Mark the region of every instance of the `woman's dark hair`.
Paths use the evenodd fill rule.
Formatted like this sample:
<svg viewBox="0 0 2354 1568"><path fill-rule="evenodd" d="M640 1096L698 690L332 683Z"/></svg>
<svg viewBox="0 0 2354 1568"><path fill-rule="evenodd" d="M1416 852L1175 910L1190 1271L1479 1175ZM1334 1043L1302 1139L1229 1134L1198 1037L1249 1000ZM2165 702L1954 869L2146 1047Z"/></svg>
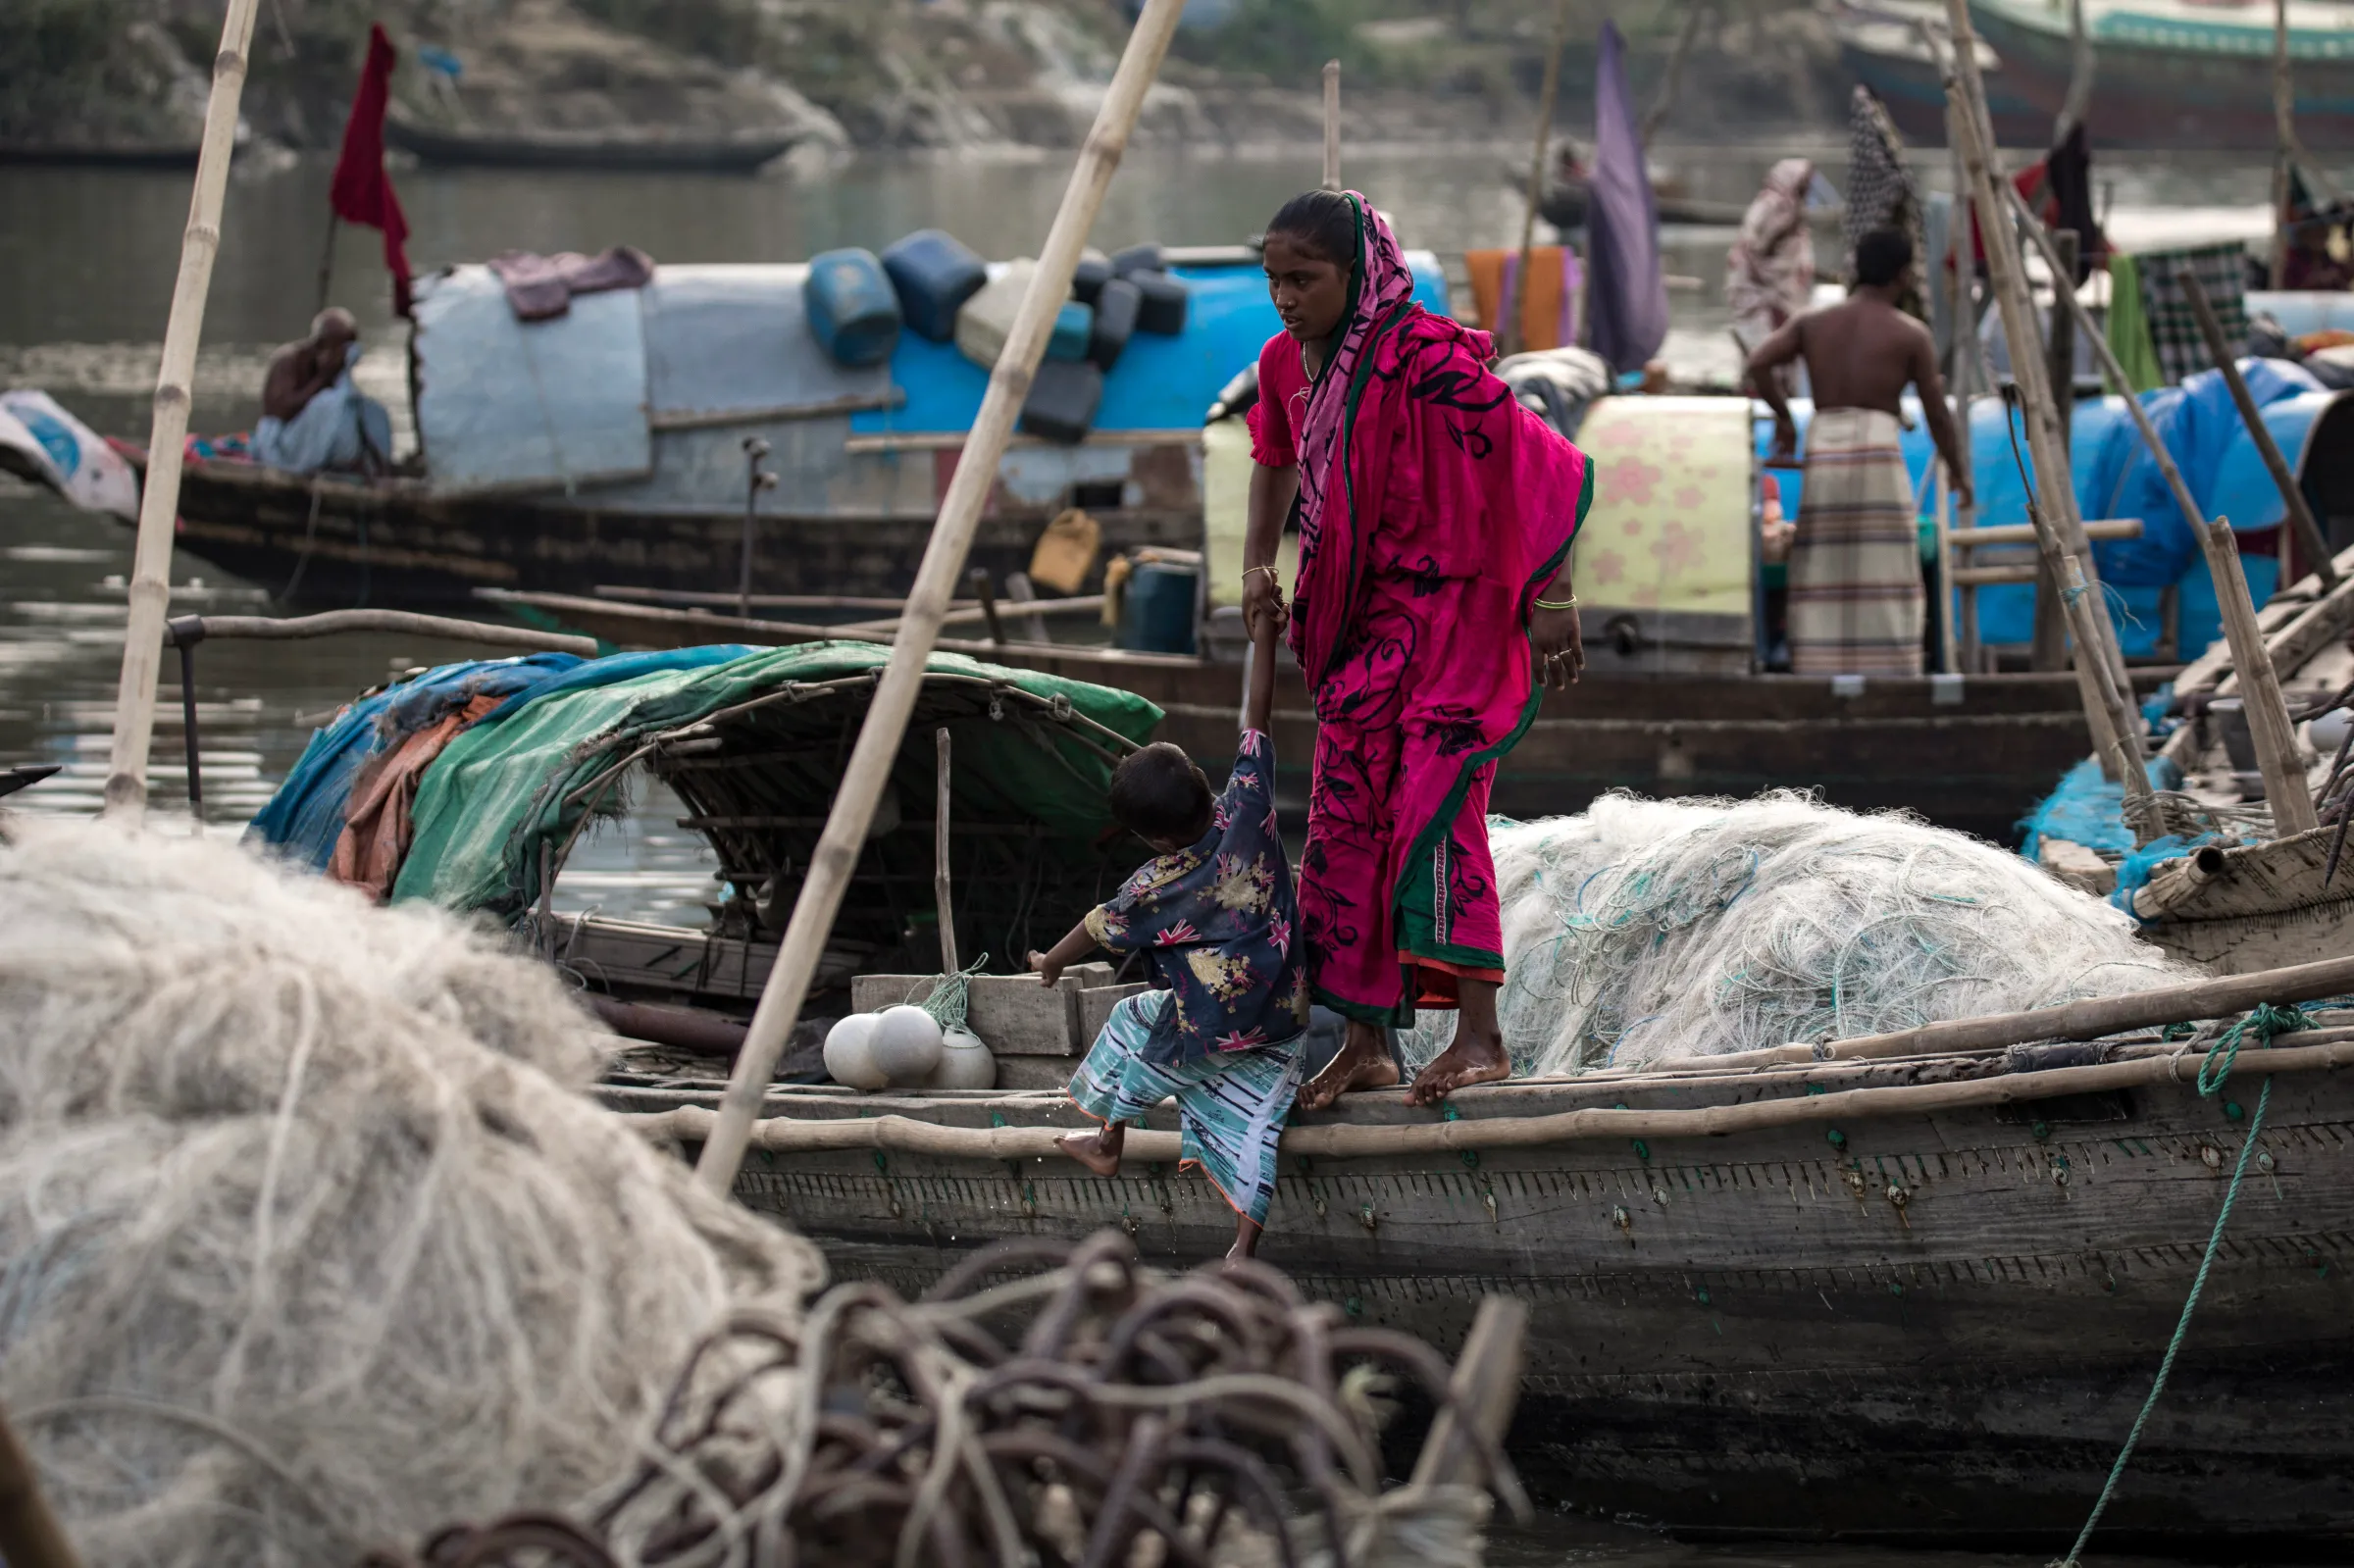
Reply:
<svg viewBox="0 0 2354 1568"><path fill-rule="evenodd" d="M1356 264L1358 248L1358 216L1353 203L1345 194L1317 189L1295 197L1281 208L1267 226L1267 234L1281 233L1301 242L1316 257L1347 269Z"/></svg>
<svg viewBox="0 0 2354 1568"><path fill-rule="evenodd" d="M1212 796L1204 775L1181 747L1169 742L1155 742L1122 760L1113 771L1108 802L1114 818L1124 827L1148 838L1190 843L1206 834L1212 815Z"/></svg>
<svg viewBox="0 0 2354 1568"><path fill-rule="evenodd" d="M1855 276L1857 283L1867 286L1884 286L1897 282L1912 263L1914 251L1911 239L1904 229L1880 227L1867 232L1858 241L1855 259Z"/></svg>

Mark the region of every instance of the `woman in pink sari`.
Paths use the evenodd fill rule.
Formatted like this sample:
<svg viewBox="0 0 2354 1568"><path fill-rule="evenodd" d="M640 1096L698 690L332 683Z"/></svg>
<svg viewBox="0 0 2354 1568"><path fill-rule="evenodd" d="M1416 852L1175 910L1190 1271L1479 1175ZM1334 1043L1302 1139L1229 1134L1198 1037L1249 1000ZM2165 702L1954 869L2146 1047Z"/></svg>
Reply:
<svg viewBox="0 0 2354 1568"><path fill-rule="evenodd" d="M1454 1043L1416 1078L1408 1102L1431 1103L1457 1087L1510 1076L1495 1007L1503 973L1501 918L1484 823L1494 769L1534 718L1544 684L1570 684L1584 662L1565 561L1592 491L1584 455L1519 405L1490 370L1491 338L1414 304L1411 277L1389 226L1357 193L1314 192L1289 202L1268 227L1264 265L1284 329L1262 350L1245 575L1245 618L1286 622L1320 726L1298 899L1313 996L1351 1021L1345 1048L1299 1097L1311 1110L1352 1089L1397 1082L1381 1028L1411 1023L1417 1005L1461 1009ZM1272 561L1288 514L1300 530L1299 581L1288 608Z"/></svg>

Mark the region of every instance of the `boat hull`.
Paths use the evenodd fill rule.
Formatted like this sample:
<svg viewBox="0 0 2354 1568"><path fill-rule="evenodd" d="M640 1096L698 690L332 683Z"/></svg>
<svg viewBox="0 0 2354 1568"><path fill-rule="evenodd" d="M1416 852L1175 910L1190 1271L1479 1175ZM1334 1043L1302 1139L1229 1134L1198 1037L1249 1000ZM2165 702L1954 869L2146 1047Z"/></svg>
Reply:
<svg viewBox="0 0 2354 1568"><path fill-rule="evenodd" d="M391 144L427 163L444 166L619 173L644 172L747 175L787 152L800 139L798 132L784 131L714 137L619 136L558 133L475 134L441 130L393 118L386 121L386 135Z"/></svg>
<svg viewBox="0 0 2354 1568"><path fill-rule="evenodd" d="M1851 42L1841 43L1842 61L1852 78L1871 89L1882 102L1896 127L1912 145L1929 147L1947 145L1946 103L1941 72L1927 61L1867 48ZM2007 147L2041 147L2048 142L2053 117L2018 94L2000 72L1986 73L1985 83L1997 143Z"/></svg>
<svg viewBox="0 0 2354 1568"><path fill-rule="evenodd" d="M435 495L413 485L372 486L285 475L247 464L192 462L183 470L177 547L303 607L474 608L475 589L531 587L585 596L603 583L670 591L728 591L738 586L744 529L742 514L612 509L556 496ZM844 513L798 517L762 513L754 553L753 591L896 597L907 593L931 529L930 513ZM1201 530L1198 499L1190 505L1105 509L1098 515L1107 553L1144 546L1198 547ZM971 560L997 577L1027 568L1047 511L1006 506L983 519Z"/></svg>
<svg viewBox="0 0 2354 1568"><path fill-rule="evenodd" d="M1612 1138L1441 1156L1311 1160L1285 1154L1262 1255L1356 1322L1401 1328L1454 1349L1483 1294L1509 1293L1532 1304L1523 1397L1508 1443L1524 1478L1545 1500L1696 1535L1755 1535L2045 1549L2068 1542L2096 1495L2176 1324L2246 1126L2185 1086L1684 1139ZM2170 1386L2106 1519L2104 1547L2227 1542L2235 1555L2341 1554L2354 1532L2354 1080L2317 1073L2276 1077L2263 1138ZM1218 1256L1232 1238L1232 1213L1206 1182L1141 1161L1107 1182L1058 1160L985 1161L878 1152L754 1153L736 1188L742 1200L820 1242L838 1273L915 1292L987 1240L1126 1229L1150 1261L1181 1268ZM1643 1110L1761 1097L1755 1078L1679 1084L1622 1078L1607 1084L1524 1084L1459 1096L1466 1117L1626 1103ZM772 1099L769 1112L806 1118L899 1112L970 1126L1077 1119L1049 1097L980 1096L926 1108L834 1091ZM1391 1095L1363 1095L1306 1123L1429 1121ZM1828 1088L1936 1078L1934 1061L1839 1072ZM657 1108L617 1090L623 1109Z"/></svg>
<svg viewBox="0 0 2354 1568"><path fill-rule="evenodd" d="M2112 13L2095 28L2096 70L2085 125L2095 146L2271 152L2277 140L2272 95L2271 30L2235 25L2205 27L2150 22ZM2071 43L2065 31L2025 24L2003 7L1979 2L1970 6L1971 22L2000 57L2018 94L2048 116L2058 113L2071 77ZM2329 58L2294 61L2296 129L2309 150L2320 152L2354 150L2354 50ZM2203 47L2169 46L2158 38L2175 33L2206 39Z"/></svg>

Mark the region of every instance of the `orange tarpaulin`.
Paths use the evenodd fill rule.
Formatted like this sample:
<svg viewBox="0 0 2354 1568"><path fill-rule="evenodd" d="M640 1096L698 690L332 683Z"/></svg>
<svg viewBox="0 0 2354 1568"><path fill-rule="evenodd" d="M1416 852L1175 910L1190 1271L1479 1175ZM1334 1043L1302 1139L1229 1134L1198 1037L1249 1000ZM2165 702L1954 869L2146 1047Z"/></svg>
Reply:
<svg viewBox="0 0 2354 1568"><path fill-rule="evenodd" d="M1530 276L1522 304L1519 350L1530 351L1560 347L1575 340L1575 325L1570 313L1571 281L1575 275L1575 255L1557 245L1530 248ZM1491 249L1467 251L1465 259L1481 326L1499 335L1509 305L1510 282L1519 263L1517 250Z"/></svg>
<svg viewBox="0 0 2354 1568"><path fill-rule="evenodd" d="M501 694L481 694L435 724L406 737L399 745L365 764L353 782L344 828L336 841L326 874L331 880L361 887L381 903L387 899L413 838L413 804L425 771L457 734L506 700Z"/></svg>

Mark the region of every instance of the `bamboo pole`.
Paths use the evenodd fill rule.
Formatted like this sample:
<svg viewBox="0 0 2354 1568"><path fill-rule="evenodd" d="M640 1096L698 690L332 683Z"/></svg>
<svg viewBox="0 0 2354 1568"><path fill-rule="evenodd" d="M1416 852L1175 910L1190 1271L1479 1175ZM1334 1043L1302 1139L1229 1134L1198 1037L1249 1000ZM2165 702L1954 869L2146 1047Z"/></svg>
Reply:
<svg viewBox="0 0 2354 1568"><path fill-rule="evenodd" d="M1450 1402L1439 1411L1426 1437L1411 1476L1412 1486L1479 1485L1485 1481L1479 1456L1484 1450L1500 1449L1518 1397L1529 1310L1526 1302L1508 1296L1483 1296L1450 1381ZM1466 1420L1473 1432L1462 1430Z"/></svg>
<svg viewBox="0 0 2354 1568"><path fill-rule="evenodd" d="M2081 560L2087 582L2097 590L2099 578L2076 509L2068 447L2059 435L2052 390L2040 356L2032 348L2041 340L2013 224L2001 221L2005 208L1996 191L2009 183L1997 165L1991 124L1966 0L1946 0L1952 46L1953 86L1959 93L1955 123L1962 135L1963 153L1998 306L2002 312L2015 379L2025 405L2037 487L2042 491L2059 549ZM2126 684L2122 655L2106 613L2098 618L2098 654L2109 662L2120 686Z"/></svg>
<svg viewBox="0 0 2354 1568"><path fill-rule="evenodd" d="M2082 0L2070 0L2070 33L2071 57L2070 77L2052 134L2052 144L2056 147L2066 140L2072 129L2084 119L2093 87L2096 66L2094 50L2084 20Z"/></svg>
<svg viewBox="0 0 2354 1568"><path fill-rule="evenodd" d="M2269 283L2277 291L2284 286L2285 265L2289 238L2287 225L2292 166L2296 139L2293 126L2293 89L2288 43L2287 0L2275 0L2272 84L2277 146L2273 175L2272 200L2274 231L2269 260Z"/></svg>
<svg viewBox="0 0 2354 1568"><path fill-rule="evenodd" d="M1953 499L1951 482L1941 466L1932 461L1931 467L1935 472L1935 546L1939 599L1938 611L1940 670L1948 674L1960 673L1955 616L1956 592L1956 557L1952 525Z"/></svg>
<svg viewBox="0 0 2354 1568"><path fill-rule="evenodd" d="M1970 395L1975 359L1976 309L1974 299L1975 256L1970 244L1973 205L1961 154L1961 136L1955 123L1960 112L1958 101L1949 96L1946 112L1953 185L1953 211L1949 221L1948 278L1950 297L1949 383L1955 410L1958 453L1966 470L1974 474ZM1960 621L1956 651L1961 662L1956 668L1970 674L1978 673L1980 650L1977 592L1974 586L1949 585L1948 612ZM1954 532L1969 534L1976 531L1974 500L1957 508L1952 523ZM1922 34L1934 51L1934 43L1924 24Z"/></svg>
<svg viewBox="0 0 2354 1568"><path fill-rule="evenodd" d="M1940 1022L1872 1037L1862 1037L1821 1046L1794 1044L1714 1056L1671 1058L1653 1064L1651 1072L1697 1068L1725 1071L1823 1060L1845 1061L1987 1049L2039 1040L2092 1039L2128 1030L2228 1016L2266 1002L2281 1005L2323 999L2354 989L2354 957L2340 957L2307 964L2193 982L2015 1013Z"/></svg>
<svg viewBox="0 0 2354 1568"><path fill-rule="evenodd" d="M954 927L950 864L951 740L949 730L944 726L936 730L937 767L935 856L935 893L943 977L955 976L961 969Z"/></svg>
<svg viewBox="0 0 2354 1568"><path fill-rule="evenodd" d="M1647 148L1671 112L1679 97L1684 73L1702 22L1712 7L1711 0L1685 0L1685 11L1663 71L1660 85L1640 124L1640 138Z"/></svg>
<svg viewBox="0 0 2354 1568"><path fill-rule="evenodd" d="M2058 297L2060 290L2073 287L2078 236L2071 231L2052 235L2067 273L2066 280L2054 270L2054 298L2045 344L2046 373L2053 387L2059 440L2065 449L2070 440L2073 424L2073 379L2074 344L2074 318ZM2039 568L2033 626L2033 668L2051 670L2063 669L2067 656L2065 641L2069 619L2060 602L2064 580L2048 557Z"/></svg>
<svg viewBox="0 0 2354 1568"><path fill-rule="evenodd" d="M2313 558L2312 572L2320 578L2325 588L2335 587L2338 577L2328 547L2307 500L2252 396L2204 289L2194 273L2185 270L2178 278L2218 371L2222 374L2244 426L2282 500L2292 533L2301 552Z"/></svg>
<svg viewBox="0 0 2354 1568"><path fill-rule="evenodd" d="M2047 1068L1954 1082L1859 1087L1697 1108L1628 1109L1597 1106L1535 1115L1464 1116L1455 1121L1374 1125L1347 1123L1289 1127L1280 1138L1280 1153L1297 1157L1392 1159L1492 1149L1528 1148L1606 1138L1717 1138L1792 1127L1908 1115L1917 1116L2194 1080L2204 1059L2198 1051L2169 1051L2083 1066ZM953 1127L899 1114L832 1118L770 1117L746 1132L766 1152L797 1154L876 1151L992 1162L1055 1157L1070 1125ZM2328 1043L2241 1051L2232 1071L2253 1076L2354 1069L2354 1040L2334 1039ZM698 1105L623 1116L646 1137L690 1143L715 1137L720 1118ZM1126 1157L1149 1162L1173 1162L1180 1157L1181 1133L1138 1128L1127 1135ZM1457 1102L1469 1111L1483 1091L1475 1087ZM1688 1080L1663 1079L1682 1088Z"/></svg>
<svg viewBox="0 0 2354 1568"><path fill-rule="evenodd" d="M1341 137L1340 102L1341 62L1334 59L1327 61L1322 70L1323 105L1323 170L1322 188L1329 191L1342 191L1340 157Z"/></svg>
<svg viewBox="0 0 2354 1568"><path fill-rule="evenodd" d="M1497 325L1496 341L1500 359L1519 352L1523 345L1523 321L1534 228L1542 198L1551 128L1557 105L1561 61L1568 25L1570 0L1557 0L1552 40L1544 71L1523 221L1511 289L1504 306L1505 320Z"/></svg>
<svg viewBox="0 0 2354 1568"><path fill-rule="evenodd" d="M526 627L491 624L394 610L339 610L287 618L249 616L192 616L173 619L167 630L174 647L214 639L297 640L349 632L378 632L439 637L496 646L572 653L584 658L596 658L599 646L594 638L552 633Z"/></svg>
<svg viewBox="0 0 2354 1568"><path fill-rule="evenodd" d="M724 1196L731 1189L784 1042L798 1017L924 679L927 661L1056 314L1068 295L1075 265L1181 15L1186 0L1147 0L1079 158L967 439L918 570L902 622L822 833L696 1175L707 1190Z"/></svg>
<svg viewBox="0 0 2354 1568"><path fill-rule="evenodd" d="M221 219L258 0L230 0L213 75L190 207L163 346L128 593L128 628L121 670L103 812L135 825L144 815L148 757L165 621L179 483L192 396L192 377L212 272L219 247Z"/></svg>
<svg viewBox="0 0 2354 1568"><path fill-rule="evenodd" d="M2226 520L2218 519L2198 531L2216 585L2219 609L2240 683L2240 694L2263 778L2276 836L2286 837L2319 826L2297 754L2295 735L2273 661L2269 656L2241 567L2235 539Z"/></svg>
<svg viewBox="0 0 2354 1568"><path fill-rule="evenodd" d="M2134 826L2137 842L2158 836L2161 831L2154 793L2138 744L2131 739L2131 731L2121 731L2113 724L2098 739L2110 747L2109 770L2122 782L2125 822ZM2059 600L2069 628L2079 648L2088 646L2089 620L2105 613L2105 607L2089 596L2079 563L2074 557L2045 557L2054 572ZM2113 684L2106 662L2080 657L2074 663L2080 677L2095 684L2097 700L2111 714L2130 706Z"/></svg>

